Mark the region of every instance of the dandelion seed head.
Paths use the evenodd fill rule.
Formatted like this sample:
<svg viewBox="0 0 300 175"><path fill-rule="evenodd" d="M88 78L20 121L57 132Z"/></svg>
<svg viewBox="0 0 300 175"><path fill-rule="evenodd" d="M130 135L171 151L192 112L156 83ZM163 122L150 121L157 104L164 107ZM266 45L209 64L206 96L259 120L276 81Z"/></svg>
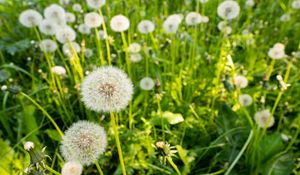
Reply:
<svg viewBox="0 0 300 175"><path fill-rule="evenodd" d="M66 163L65 163L61 171L61 174L64 175L81 175L83 168L81 164L77 162L70 161Z"/></svg>
<svg viewBox="0 0 300 175"><path fill-rule="evenodd" d="M149 91L150 90L152 90L155 84L152 78L148 77L144 77L140 82L140 85L141 89Z"/></svg>
<svg viewBox="0 0 300 175"><path fill-rule="evenodd" d="M131 43L128 48L128 52L133 53L139 53L141 49L141 45L137 43Z"/></svg>
<svg viewBox="0 0 300 175"><path fill-rule="evenodd" d="M268 54L269 57L273 59L281 59L286 57L285 50L284 52L285 47L284 45L280 43L276 43L273 47L269 49Z"/></svg>
<svg viewBox="0 0 300 175"><path fill-rule="evenodd" d="M67 23L71 23L75 22L76 18L76 17L73 13L67 12L65 15L66 21Z"/></svg>
<svg viewBox="0 0 300 175"><path fill-rule="evenodd" d="M274 117L273 117L268 109L264 110L261 111L257 112L256 111L254 118L256 123L260 128L264 128L265 127L269 128L273 126L275 122Z"/></svg>
<svg viewBox="0 0 300 175"><path fill-rule="evenodd" d="M75 5L74 3L72 7L73 11L77 12L81 12L82 11L82 7L81 4L77 3Z"/></svg>
<svg viewBox="0 0 300 175"><path fill-rule="evenodd" d="M98 158L105 151L107 144L107 140L106 133L103 127L95 123L87 121L78 121L71 126L68 130L66 130L61 143L61 152L63 156L66 161L74 161L78 162L83 165L89 165L94 163Z"/></svg>
<svg viewBox="0 0 300 175"><path fill-rule="evenodd" d="M192 12L188 13L185 19L186 24L189 26L200 24L202 21L202 17L199 13L195 12Z"/></svg>
<svg viewBox="0 0 300 175"><path fill-rule="evenodd" d="M251 105L253 101L251 96L247 94L243 94L239 96L239 101L242 106L250 106Z"/></svg>
<svg viewBox="0 0 300 175"><path fill-rule="evenodd" d="M248 81L246 77L241 75L237 75L235 76L234 77L234 83L237 87L242 88L243 88L247 87L248 83Z"/></svg>
<svg viewBox="0 0 300 175"><path fill-rule="evenodd" d="M294 0L291 5L293 9L300 9L300 0Z"/></svg>
<svg viewBox="0 0 300 175"><path fill-rule="evenodd" d="M20 14L19 18L19 22L24 26L29 28L34 27L39 25L43 18L41 14L35 10L29 9L24 11Z"/></svg>
<svg viewBox="0 0 300 175"><path fill-rule="evenodd" d="M65 43L74 41L76 37L76 33L72 28L68 26L63 26L65 27L59 28L56 32L56 38L59 42L63 44Z"/></svg>
<svg viewBox="0 0 300 175"><path fill-rule="evenodd" d="M57 4L52 4L50 5L44 9L44 15L46 19L51 20L51 21L56 23L57 25L64 26L66 23L65 16L65 12L64 8Z"/></svg>
<svg viewBox="0 0 300 175"><path fill-rule="evenodd" d="M82 34L90 34L91 32L91 28L89 27L85 24L80 24L78 27L78 31Z"/></svg>
<svg viewBox="0 0 300 175"><path fill-rule="evenodd" d="M85 25L91 28L95 28L99 27L102 23L103 21L99 14L95 12L91 12L86 14L85 13L84 20Z"/></svg>
<svg viewBox="0 0 300 175"><path fill-rule="evenodd" d="M64 67L60 66L53 66L51 69L52 73L60 76L65 76L66 74L66 69Z"/></svg>
<svg viewBox="0 0 300 175"><path fill-rule="evenodd" d="M58 47L56 42L50 39L46 39L42 40L39 44L40 49L44 52L48 53L52 53L56 51L57 47Z"/></svg>
<svg viewBox="0 0 300 175"><path fill-rule="evenodd" d="M30 141L28 141L24 143L24 149L27 151L32 150L30 149L34 149L34 143Z"/></svg>
<svg viewBox="0 0 300 175"><path fill-rule="evenodd" d="M89 48L86 48L84 51L84 56L87 58L89 58L93 56L93 50Z"/></svg>
<svg viewBox="0 0 300 175"><path fill-rule="evenodd" d="M240 12L240 8L239 4L235 1L231 0L226 0L219 4L218 8L217 9L218 16L219 16L224 19L230 20L238 17L238 16Z"/></svg>
<svg viewBox="0 0 300 175"><path fill-rule="evenodd" d="M45 19L41 21L39 25L39 28L40 32L46 35L54 35L56 33L57 27L58 27L56 23L53 23L51 20Z"/></svg>
<svg viewBox="0 0 300 175"><path fill-rule="evenodd" d="M149 20L141 20L143 21L139 22L138 27L138 31L143 34L147 34L153 32L155 28L155 26L153 22Z"/></svg>
<svg viewBox="0 0 300 175"><path fill-rule="evenodd" d="M101 7L105 4L105 0L86 0L88 7L92 8L93 9L97 9Z"/></svg>
<svg viewBox="0 0 300 175"><path fill-rule="evenodd" d="M74 53L75 52L77 53L81 51L81 48L79 44L75 42L69 42L71 43L66 43L64 44L62 49L64 54L68 56L72 56Z"/></svg>
<svg viewBox="0 0 300 175"><path fill-rule="evenodd" d="M110 26L113 31L118 32L122 32L128 30L129 26L130 26L130 22L128 18L126 16L122 15L117 15L113 17L112 17L110 21Z"/></svg>
<svg viewBox="0 0 300 175"><path fill-rule="evenodd" d="M106 67L101 67L95 70L85 77L81 88L82 100L86 106L92 110L99 112L116 112L121 110L128 106L130 100L131 100L133 92L133 86L131 80L127 76L125 72L115 67L108 66Z"/></svg>
<svg viewBox="0 0 300 175"><path fill-rule="evenodd" d="M142 60L142 55L139 53L131 53L129 56L130 61L134 63L138 62Z"/></svg>

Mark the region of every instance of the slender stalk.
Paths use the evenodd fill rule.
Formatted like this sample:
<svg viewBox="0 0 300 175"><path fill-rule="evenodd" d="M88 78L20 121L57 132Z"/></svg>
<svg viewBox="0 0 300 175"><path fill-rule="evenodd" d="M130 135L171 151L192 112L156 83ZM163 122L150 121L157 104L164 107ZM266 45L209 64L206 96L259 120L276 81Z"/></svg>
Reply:
<svg viewBox="0 0 300 175"><path fill-rule="evenodd" d="M253 134L253 130L251 130L247 140L246 142L237 156L226 172L225 175L228 175L236 164L246 149L252 138Z"/></svg>
<svg viewBox="0 0 300 175"><path fill-rule="evenodd" d="M63 134L64 135L63 133L58 126L51 116L50 116L44 108L39 105L36 101L26 94L22 92L19 93L29 100L45 114L43 115L47 115L46 116L54 126L62 138Z"/></svg>
<svg viewBox="0 0 300 175"><path fill-rule="evenodd" d="M96 42L97 47L98 55L99 56L101 65L104 65L104 59L103 55L101 51L101 44L99 34L99 32L97 28L95 28Z"/></svg>
<svg viewBox="0 0 300 175"><path fill-rule="evenodd" d="M101 17L103 20L103 21L102 25L105 37L105 41L107 54L108 64L111 65L111 60L110 49L108 37L107 30L103 15L101 9L99 9L99 13Z"/></svg>
<svg viewBox="0 0 300 175"><path fill-rule="evenodd" d="M168 161L177 173L179 175L181 175L181 173L178 168L177 166L173 161L171 157L167 157L167 159Z"/></svg>
<svg viewBox="0 0 300 175"><path fill-rule="evenodd" d="M121 35L122 39L125 52L125 58L127 66L127 71L129 75L130 79L132 77L131 70L131 64L129 60L128 49L128 47L126 39L124 32L121 32Z"/></svg>
<svg viewBox="0 0 300 175"><path fill-rule="evenodd" d="M119 137L118 129L117 126L118 128L116 121L116 117L115 119L114 113L110 113L112 125L113 126L114 134L117 146L118 153L120 162L123 175L126 175L125 163L124 162L122 151L121 145Z"/></svg>
<svg viewBox="0 0 300 175"><path fill-rule="evenodd" d="M95 163L95 164L100 175L104 175L102 170L97 160Z"/></svg>
<svg viewBox="0 0 300 175"><path fill-rule="evenodd" d="M50 167L47 165L46 164L46 169L53 174L58 175L62 175L60 173L54 170Z"/></svg>
<svg viewBox="0 0 300 175"><path fill-rule="evenodd" d="M270 77L273 71L275 63L275 61L273 58L272 60L267 73L265 79L265 80L269 80Z"/></svg>

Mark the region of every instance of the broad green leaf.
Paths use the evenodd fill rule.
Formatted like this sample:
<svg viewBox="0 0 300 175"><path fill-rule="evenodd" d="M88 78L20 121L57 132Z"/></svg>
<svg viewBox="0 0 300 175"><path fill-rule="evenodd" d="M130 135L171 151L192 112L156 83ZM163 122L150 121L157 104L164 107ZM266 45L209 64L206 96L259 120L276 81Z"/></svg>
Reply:
<svg viewBox="0 0 300 175"><path fill-rule="evenodd" d="M270 175L283 175L292 174L292 171L295 166L294 163L294 159L293 161L294 156L291 154L284 154L275 159L271 159L267 164L266 166L263 174Z"/></svg>

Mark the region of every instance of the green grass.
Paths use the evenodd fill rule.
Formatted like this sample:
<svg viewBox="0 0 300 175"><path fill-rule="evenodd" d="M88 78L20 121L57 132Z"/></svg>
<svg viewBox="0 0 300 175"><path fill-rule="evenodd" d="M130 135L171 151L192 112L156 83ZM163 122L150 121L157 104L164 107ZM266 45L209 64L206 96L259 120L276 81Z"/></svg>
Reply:
<svg viewBox="0 0 300 175"><path fill-rule="evenodd" d="M46 153L51 159L46 159L47 173L58 174L65 162L59 151L61 137L66 129L79 120L88 120L98 123L106 129L108 137L108 144L106 152L100 156L96 164L84 168L83 174L122 174L118 151L122 152L127 174L207 174L283 175L300 173L299 151L300 141L299 137L300 121L300 92L299 59L291 54L300 50L300 10L291 9L292 0L257 1L253 8L245 8L245 1L239 0L241 11L237 19L228 22L233 32L227 36L218 30L217 25L222 20L217 14L217 7L221 0L210 0L204 5L195 0L108 0L98 13L106 17L105 29L114 42L95 37L98 31L92 30L91 35L83 35L77 32L76 42L92 49L94 53L91 58L86 58L82 52L75 55L74 59L69 59L63 54L61 44L56 52L52 54L43 53L37 46L38 41L45 38L56 39L44 35L34 28L30 29L21 25L18 20L19 14L26 9L33 8L42 13L44 8L56 1L31 0L33 1L7 0L6 4L0 4L0 86L6 85L9 89L0 91L0 175L21 174L31 161L29 155L22 146L27 141L33 141L39 150L46 146ZM120 112L112 114L114 118L108 113L96 113L86 108L81 100L79 86L87 72L104 65L113 65L127 72L134 85L134 95L128 107ZM164 20L171 14L180 13L185 16L192 10L209 17L209 23L188 27L183 19L176 34L166 34L162 27ZM130 18L130 28L121 34L112 31L109 24L110 19L116 14L122 14ZM270 128L259 128L254 119L255 113L264 109L269 109L275 119L275 124ZM142 46L142 62L130 63L127 46L135 41ZM273 61L268 55L268 50L277 42L284 43L287 58ZM137 26L142 19L152 20L155 24L155 32L146 35L138 33ZM157 84L152 91L144 91L139 86L140 79L147 76L153 78ZM84 13L74 12L77 21L69 25L74 28L83 22L84 14L92 10L88 8L85 1L78 1L82 5ZM172 156L166 156L155 146L158 141L169 143L173 152ZM244 75L248 80L248 86L242 89L235 86L232 79L236 75ZM245 93L251 95L253 102L248 108L240 105L238 96ZM50 68L55 65L65 66L68 74L64 77L58 76L52 73ZM286 22L279 21L283 13L291 13L291 19ZM118 128L121 150L116 143L114 123ZM289 84L286 90L275 77L281 74L284 83ZM64 6L67 11L73 12L72 5ZM287 141L282 138L282 133L288 137ZM250 33L243 34L246 28ZM104 30L103 25L98 29Z"/></svg>

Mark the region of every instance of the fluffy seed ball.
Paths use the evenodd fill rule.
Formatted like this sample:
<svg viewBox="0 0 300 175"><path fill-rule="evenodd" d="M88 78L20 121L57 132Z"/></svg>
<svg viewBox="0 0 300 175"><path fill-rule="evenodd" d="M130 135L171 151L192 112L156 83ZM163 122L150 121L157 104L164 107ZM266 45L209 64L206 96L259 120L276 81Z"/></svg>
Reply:
<svg viewBox="0 0 300 175"><path fill-rule="evenodd" d="M141 20L143 21L139 22L138 27L138 31L143 34L145 34L153 32L155 28L155 26L153 22L149 20Z"/></svg>
<svg viewBox="0 0 300 175"><path fill-rule="evenodd" d="M265 127L269 128L273 126L275 122L274 117L273 117L268 109L264 110L261 111L257 112L256 111L254 118L256 123L260 128L264 128Z"/></svg>
<svg viewBox="0 0 300 175"><path fill-rule="evenodd" d="M240 11L240 7L238 3L232 0L227 0L225 1L220 4L219 5L217 9L217 12L218 14L221 18L230 20L235 18L238 17Z"/></svg>
<svg viewBox="0 0 300 175"><path fill-rule="evenodd" d="M25 141L24 148L27 152L28 151L34 148L34 143L30 141L27 141L26 143Z"/></svg>
<svg viewBox="0 0 300 175"><path fill-rule="evenodd" d="M29 28L37 26L42 20L42 15L38 12L34 10L30 9L24 11L20 14L19 18L19 22L24 26Z"/></svg>
<svg viewBox="0 0 300 175"><path fill-rule="evenodd" d="M247 87L248 83L248 81L246 77L241 75L236 75L234 78L234 83L237 87L242 88L243 88Z"/></svg>
<svg viewBox="0 0 300 175"><path fill-rule="evenodd" d="M91 28L95 28L100 26L102 24L102 20L100 16L100 15L95 12L92 12L85 14L84 19L85 25Z"/></svg>
<svg viewBox="0 0 300 175"><path fill-rule="evenodd" d="M141 89L145 90L149 91L147 90L152 90L155 84L153 80L151 80L153 79L149 77L145 77L140 81L140 85Z"/></svg>
<svg viewBox="0 0 300 175"><path fill-rule="evenodd" d="M73 161L69 162L68 162L65 164L64 165L61 171L61 174L64 175L81 175L83 168L81 164L77 162L71 162Z"/></svg>
<svg viewBox="0 0 300 175"><path fill-rule="evenodd" d="M92 8L93 9L97 9L101 7L105 4L105 0L86 0L88 7Z"/></svg>
<svg viewBox="0 0 300 175"><path fill-rule="evenodd" d="M269 57L273 59L281 59L285 57L286 57L285 51L283 50L285 50L285 46L281 43L276 43L273 47L269 49L268 54Z"/></svg>
<svg viewBox="0 0 300 175"><path fill-rule="evenodd" d="M85 121L78 121L72 125L69 129L65 131L65 135L63 137L61 145L61 152L63 156L66 161L74 161L78 162L83 165L89 165L94 163L98 158L105 150L107 145L107 140L106 133L103 127L102 127L97 124L91 122Z"/></svg>
<svg viewBox="0 0 300 175"><path fill-rule="evenodd" d="M247 106L251 105L253 101L251 96L247 94L243 94L239 96L239 101L242 106Z"/></svg>
<svg viewBox="0 0 300 175"><path fill-rule="evenodd" d="M133 91L133 86L131 80L128 78L126 73L119 69L115 67L107 66L109 67L101 67L92 72L84 78L81 89L82 100L86 106L92 110L99 112L114 112L119 111L125 108L128 104L132 97Z"/></svg>
<svg viewBox="0 0 300 175"><path fill-rule="evenodd" d="M56 51L57 47L58 47L56 42L50 39L45 39L43 40L39 43L39 45L40 49L44 52L49 53L54 53L52 52Z"/></svg>
<svg viewBox="0 0 300 175"><path fill-rule="evenodd" d="M76 37L76 33L72 28L68 26L65 26L61 28L56 31L56 38L59 42L63 44L69 42L74 41Z"/></svg>
<svg viewBox="0 0 300 175"><path fill-rule="evenodd" d="M126 16L122 15L117 15L113 17L112 17L110 22L110 26L113 31L117 32L121 32L125 31L129 28L130 24L130 22L128 18Z"/></svg>
<svg viewBox="0 0 300 175"><path fill-rule="evenodd" d="M58 27L56 23L52 23L54 22L48 19L45 19L41 21L39 25L39 29L41 32L42 33L46 35L54 35L56 33L57 27Z"/></svg>

